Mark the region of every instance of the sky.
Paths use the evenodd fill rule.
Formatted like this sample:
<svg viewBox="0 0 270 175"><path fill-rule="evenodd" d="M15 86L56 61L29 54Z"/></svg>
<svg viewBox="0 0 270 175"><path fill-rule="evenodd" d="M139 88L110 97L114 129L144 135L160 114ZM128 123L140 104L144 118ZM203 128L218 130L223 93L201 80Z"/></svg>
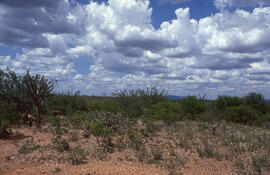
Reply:
<svg viewBox="0 0 270 175"><path fill-rule="evenodd" d="M167 90L168 94L180 96L206 94L209 99L213 99L220 95L243 96L250 92L262 93L266 98L270 98L270 0L115 0L96 0L92 1L84 0L0 0L0 69L5 70L9 69L23 75L29 69L31 74L42 74L53 80L57 80L56 91L75 91L80 90L83 95L109 95L116 90L144 88L156 85L160 88Z"/></svg>

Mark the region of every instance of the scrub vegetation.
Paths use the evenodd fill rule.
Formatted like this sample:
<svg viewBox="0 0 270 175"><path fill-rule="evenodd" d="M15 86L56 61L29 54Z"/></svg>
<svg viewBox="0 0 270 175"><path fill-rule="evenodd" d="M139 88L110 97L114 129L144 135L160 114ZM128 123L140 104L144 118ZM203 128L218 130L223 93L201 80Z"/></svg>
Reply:
<svg viewBox="0 0 270 175"><path fill-rule="evenodd" d="M153 164L160 168L165 169L168 174L184 174L189 171L187 167L194 161L199 165L203 162L217 162L215 167L222 163L228 166L228 171L224 168L219 171L241 174L270 174L270 105L260 93L250 93L243 97L229 96L220 96L215 100L207 100L206 95L188 96L179 100L171 100L167 98L167 92L155 86L143 89L131 90L117 90L109 97L81 96L79 92L69 92L57 93L53 92L55 81L51 81L41 75L31 76L28 71L24 76L8 70L0 72L0 139L4 140L9 139L16 146L17 151L5 156L5 162L13 161L14 157L28 156L32 152L35 156L28 160L68 163L75 165L85 164L91 160L108 161L116 157L118 162L128 162L148 164ZM41 134L50 134L50 140L44 144L38 142L34 134L29 141L29 135L13 132L17 128L30 129ZM54 167L54 171L61 172L60 167ZM31 128L32 124L37 126Z"/></svg>

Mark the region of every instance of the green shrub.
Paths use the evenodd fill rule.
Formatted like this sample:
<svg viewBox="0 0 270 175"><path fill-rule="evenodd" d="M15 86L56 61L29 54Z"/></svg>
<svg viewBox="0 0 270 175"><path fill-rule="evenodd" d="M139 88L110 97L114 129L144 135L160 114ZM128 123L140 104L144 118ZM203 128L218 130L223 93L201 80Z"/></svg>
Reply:
<svg viewBox="0 0 270 175"><path fill-rule="evenodd" d="M61 125L61 121L59 117L52 116L48 116L48 120L50 124L51 128L51 130L52 132L58 134L56 135L61 135L62 133Z"/></svg>
<svg viewBox="0 0 270 175"><path fill-rule="evenodd" d="M69 153L67 159L68 157L68 159L73 165L77 165L81 164L85 162L87 158L88 152L84 150L84 149L79 146L75 146L75 147L70 149Z"/></svg>
<svg viewBox="0 0 270 175"><path fill-rule="evenodd" d="M89 100L91 101L87 101L87 109L90 111L99 112L97 111L102 111L102 102L101 101L93 100Z"/></svg>
<svg viewBox="0 0 270 175"><path fill-rule="evenodd" d="M113 129L111 128L106 127L101 121L97 120L93 121L86 121L85 124L85 128L95 136L98 144L99 144L99 146L103 147L103 150L107 152L112 152L113 150L114 145L112 142L111 136L112 136L115 134Z"/></svg>
<svg viewBox="0 0 270 175"><path fill-rule="evenodd" d="M164 90L166 89L159 89L156 85L149 88L148 86L146 89L139 89L139 95L142 99L143 105L145 105L145 107L151 107L149 106L157 104L163 101L166 101L167 91Z"/></svg>
<svg viewBox="0 0 270 175"><path fill-rule="evenodd" d="M7 138L11 133L12 132L8 130L11 125L11 124L15 123L17 118L18 114L16 110L16 105L13 103L8 103L4 101L0 101L0 134L0 139L3 138Z"/></svg>
<svg viewBox="0 0 270 175"><path fill-rule="evenodd" d="M80 128L82 126L83 122L87 120L88 116L89 113L84 111L77 111L75 112L74 112L67 117L71 123L73 127L78 128Z"/></svg>
<svg viewBox="0 0 270 175"><path fill-rule="evenodd" d="M247 124L253 124L258 118L258 114L256 110L249 106L243 105L239 105L241 106L233 106L226 108L224 113L226 121L230 121L238 123Z"/></svg>
<svg viewBox="0 0 270 175"><path fill-rule="evenodd" d="M120 108L117 102L116 103L116 99L108 98L110 99L98 100L91 100L87 102L87 106L89 111L98 112L108 112L117 113L121 112Z"/></svg>
<svg viewBox="0 0 270 175"><path fill-rule="evenodd" d="M205 111L205 101L203 100L204 101L197 99L197 97L195 96L187 96L187 97L181 100L180 105L181 103L181 108L183 112L184 115L187 116L188 119L193 119L191 120L197 119L198 115Z"/></svg>
<svg viewBox="0 0 270 175"><path fill-rule="evenodd" d="M163 89L161 90L156 87L158 86L153 86L150 88L146 88L145 90L141 89L133 90L123 90L117 91L113 94L114 98L115 96L120 107L121 112L129 117L136 117L134 118L141 116L143 113L143 108L152 106L162 101L166 100L166 98L167 92Z"/></svg>
<svg viewBox="0 0 270 175"><path fill-rule="evenodd" d="M56 136L58 137L52 139L52 143L54 148L59 152L69 151L70 149L69 143L64 139L63 140L60 136Z"/></svg>
<svg viewBox="0 0 270 175"><path fill-rule="evenodd" d="M253 168L255 171L256 172L259 174L263 174L267 172L269 173L270 171L270 160L268 156L264 155L260 156L256 156L258 157L253 156L252 159Z"/></svg>
<svg viewBox="0 0 270 175"><path fill-rule="evenodd" d="M78 90L75 94L69 91L68 92L55 94L53 96L49 97L47 101L46 102L47 110L52 111L59 111L61 115L65 115L74 113L78 111L87 111L87 105L86 101L81 98L80 99L80 94Z"/></svg>
<svg viewBox="0 0 270 175"><path fill-rule="evenodd" d="M20 153L25 153L23 154L30 153L32 151L39 149L41 146L34 143L33 139L31 140L29 142L29 140L24 144L22 145L18 151Z"/></svg>
<svg viewBox="0 0 270 175"><path fill-rule="evenodd" d="M251 93L250 93L243 98L245 105L247 105L257 110L259 113L264 114L267 112L267 103L264 99L264 98L261 94L253 93L255 92Z"/></svg>
<svg viewBox="0 0 270 175"><path fill-rule="evenodd" d="M157 146L152 146L151 149L151 154L153 158L155 161L159 161L163 159L163 153L162 148L161 148Z"/></svg>
<svg viewBox="0 0 270 175"><path fill-rule="evenodd" d="M90 129L94 135L94 136L99 137L104 137L113 135L113 133L114 133L112 129L110 128L105 127L103 123L102 122L97 120L98 121L92 122L89 123L90 127Z"/></svg>
<svg viewBox="0 0 270 175"><path fill-rule="evenodd" d="M151 108L149 108L145 109L145 114L156 120L162 120L166 122L171 122L178 121L182 118L180 105L176 103L168 102L161 102L155 105L152 105Z"/></svg>
<svg viewBox="0 0 270 175"><path fill-rule="evenodd" d="M254 124L260 126L262 126L268 129L270 129L269 126L270 128L269 123L270 125L270 115L268 112L267 114L263 114L259 115L258 116Z"/></svg>
<svg viewBox="0 0 270 175"><path fill-rule="evenodd" d="M242 104L243 104L243 100L241 98L234 96L235 97L227 96L218 96L218 99L216 101L217 108L219 111L223 111L227 108L229 107L238 106Z"/></svg>
<svg viewBox="0 0 270 175"><path fill-rule="evenodd" d="M142 148L143 144L143 140L137 135L135 131L131 130L129 130L128 133L128 139L129 139L128 143L129 147L134 149L138 151L139 150Z"/></svg>
<svg viewBox="0 0 270 175"><path fill-rule="evenodd" d="M210 122L215 122L219 121L223 119L221 113L223 113L216 108L216 104L215 101L208 101L204 103L205 110L203 111L205 112L200 113L198 119L199 121Z"/></svg>
<svg viewBox="0 0 270 175"><path fill-rule="evenodd" d="M120 107L121 112L125 115L129 117L135 118L140 116L141 114L142 116L141 100L139 96L139 92L137 89L136 91L132 90L129 91L125 90L120 90L122 91L118 91L113 94L117 99L117 101Z"/></svg>
<svg viewBox="0 0 270 175"><path fill-rule="evenodd" d="M109 128L115 131L121 128L125 127L129 125L129 120L125 118L120 114L119 113L103 112L90 112L87 115L86 119L85 117L85 124L93 122L101 122L104 127ZM89 129L89 124L88 127Z"/></svg>

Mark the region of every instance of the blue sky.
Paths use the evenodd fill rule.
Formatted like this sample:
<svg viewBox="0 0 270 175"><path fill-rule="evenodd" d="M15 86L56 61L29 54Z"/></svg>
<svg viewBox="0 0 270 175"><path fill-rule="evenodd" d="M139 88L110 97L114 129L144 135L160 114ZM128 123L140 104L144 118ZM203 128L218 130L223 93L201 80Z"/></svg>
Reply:
<svg viewBox="0 0 270 175"><path fill-rule="evenodd" d="M152 17L152 23L155 28L158 29L160 25L163 21L167 21L171 20L175 18L175 10L179 8L184 8L189 7L190 9L190 17L198 20L204 17L210 16L210 15L215 13L219 11L217 9L214 5L214 2L211 0L190 0L184 1L180 3L173 3L169 1L166 1L162 2L158 0L150 0L150 7L153 8ZM77 0L78 3L84 4L88 4L90 0ZM97 0L95 1L100 3L104 2L106 3L109 1L107 0Z"/></svg>
<svg viewBox="0 0 270 175"><path fill-rule="evenodd" d="M38 73L46 75L51 79L60 80L56 87L56 91L74 90L81 90L82 94L95 95L110 94L117 89L128 89L143 88L153 85L157 85L161 88L165 88L170 94L183 96L188 95L207 94L208 98L214 98L218 95L244 95L250 92L262 93L266 98L270 98L270 4L269 0L138 0L108 0L104 1L72 0L40 0L36 1L30 0L19 1L15 0L1 0L0 5L0 68L4 70L8 68L22 74L29 69L32 74Z"/></svg>

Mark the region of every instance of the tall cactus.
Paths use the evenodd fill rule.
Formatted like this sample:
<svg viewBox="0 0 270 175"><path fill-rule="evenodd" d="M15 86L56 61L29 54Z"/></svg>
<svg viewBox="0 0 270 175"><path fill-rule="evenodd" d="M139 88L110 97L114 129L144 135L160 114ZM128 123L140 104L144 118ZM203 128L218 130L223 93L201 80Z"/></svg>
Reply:
<svg viewBox="0 0 270 175"><path fill-rule="evenodd" d="M33 101L36 111L36 119L37 127L39 128L41 125L41 118L40 116L42 109L43 104L46 97L50 96L54 88L54 83L55 85L56 81L50 81L42 75L36 74L35 76L31 76L28 70L24 78L27 85L27 92L30 97Z"/></svg>

